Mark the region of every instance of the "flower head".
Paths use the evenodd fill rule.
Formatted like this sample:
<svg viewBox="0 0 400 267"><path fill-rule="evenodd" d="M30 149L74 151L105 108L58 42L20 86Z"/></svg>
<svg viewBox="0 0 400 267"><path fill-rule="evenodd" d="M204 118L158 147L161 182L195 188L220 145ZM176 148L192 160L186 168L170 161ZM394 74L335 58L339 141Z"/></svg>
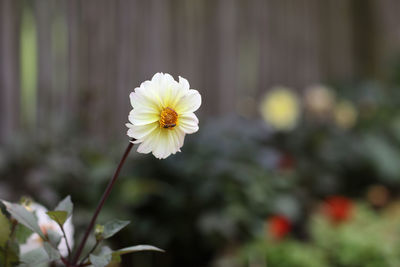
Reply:
<svg viewBox="0 0 400 267"><path fill-rule="evenodd" d="M345 221L349 219L351 215L353 207L353 204L351 200L345 197L341 196L332 196L327 199L323 205L324 211L328 218L334 223L340 223Z"/></svg>
<svg viewBox="0 0 400 267"><path fill-rule="evenodd" d="M298 98L290 89L283 87L276 87L266 94L261 103L261 114L264 119L267 123L273 127L278 130L285 131L293 129L296 125L298 121L300 114L300 104Z"/></svg>
<svg viewBox="0 0 400 267"><path fill-rule="evenodd" d="M335 121L338 126L343 129L347 129L351 128L356 124L357 116L357 110L355 106L349 101L347 101L343 100L338 103L335 108L334 113Z"/></svg>
<svg viewBox="0 0 400 267"><path fill-rule="evenodd" d="M136 139L134 143L140 144L137 151L140 153L152 153L156 158L163 159L176 152L180 152L180 148L183 146L185 135L195 133L198 129L198 119L194 113L201 106L201 97L198 91L190 88L188 81L180 76L179 81L175 81L170 74L156 73L150 81L145 81L130 94L130 100L133 108L129 115L129 119L130 123L126 124L129 129L127 133L129 137Z"/></svg>
<svg viewBox="0 0 400 267"><path fill-rule="evenodd" d="M279 240L286 236L290 231L292 226L288 218L282 215L277 215L270 217L268 220L268 233L273 239L278 240Z"/></svg>
<svg viewBox="0 0 400 267"><path fill-rule="evenodd" d="M310 87L305 90L304 100L307 111L309 111L311 115L317 118L321 119L325 119L330 117L335 103L335 95L333 91L329 88L322 85L315 85Z"/></svg>
<svg viewBox="0 0 400 267"><path fill-rule="evenodd" d="M277 168L282 171L291 170L295 167L296 163L294 156L289 153L283 153L279 158L277 162Z"/></svg>
<svg viewBox="0 0 400 267"><path fill-rule="evenodd" d="M57 223L51 219L46 213L48 210L43 206L39 204L35 203L30 203L29 205L25 205L25 207L28 211L33 212L36 216L38 220L38 224L41 230L45 236L51 231L58 233L61 237L63 235L62 231ZM40 236L36 233L33 233L27 240L24 244L20 245L20 253L24 254L32 250L42 247L44 242ZM63 226L70 245L73 246L73 236L74 230L72 222L72 217L69 217ZM58 249L63 257L68 255L68 249L64 237L59 244Z"/></svg>

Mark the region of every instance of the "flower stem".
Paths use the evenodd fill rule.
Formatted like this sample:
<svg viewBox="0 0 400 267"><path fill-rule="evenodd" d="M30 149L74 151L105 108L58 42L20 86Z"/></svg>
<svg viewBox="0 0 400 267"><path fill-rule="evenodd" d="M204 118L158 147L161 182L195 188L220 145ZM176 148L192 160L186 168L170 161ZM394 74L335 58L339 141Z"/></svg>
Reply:
<svg viewBox="0 0 400 267"><path fill-rule="evenodd" d="M96 240L96 242L92 249L87 253L87 255L83 258L78 266L83 266L83 265L85 262L89 257L91 253L93 253L101 242L101 240Z"/></svg>
<svg viewBox="0 0 400 267"><path fill-rule="evenodd" d="M66 234L64 228L62 224L59 224L59 226L63 234L66 244L68 252L68 260L70 261L72 256L71 251L71 250Z"/></svg>
<svg viewBox="0 0 400 267"><path fill-rule="evenodd" d="M97 218L106 200L111 192L112 189L119 175L121 169L129 153L133 146L132 140L127 147L115 172L112 178L108 184L100 200L93 216L91 220L83 238L79 246L74 258L72 262L73 265L76 265L82 252L88 237L93 228Z"/></svg>

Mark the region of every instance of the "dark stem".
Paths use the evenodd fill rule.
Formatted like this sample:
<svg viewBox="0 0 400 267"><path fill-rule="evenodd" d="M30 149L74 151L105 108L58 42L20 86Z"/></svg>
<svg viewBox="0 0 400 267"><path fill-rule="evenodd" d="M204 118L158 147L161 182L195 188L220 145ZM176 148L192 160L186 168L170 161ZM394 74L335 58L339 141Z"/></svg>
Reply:
<svg viewBox="0 0 400 267"><path fill-rule="evenodd" d="M63 225L59 224L59 228L60 227L64 237L68 251L68 260L70 261L72 256L71 252L71 248L70 248L68 240L64 229Z"/></svg>
<svg viewBox="0 0 400 267"><path fill-rule="evenodd" d="M133 146L132 139L125 151L117 168L112 178L108 184L105 191L102 196L100 200L93 216L88 227L82 240L79 246L74 258L72 262L73 265L76 265L82 252L88 237L93 228L97 218L114 185L119 175L121 169L129 153Z"/></svg>
<svg viewBox="0 0 400 267"><path fill-rule="evenodd" d="M78 266L82 266L84 263L89 257L91 253L93 253L98 246L101 242L101 240L96 240L96 242L92 249L88 252L86 256L83 258Z"/></svg>

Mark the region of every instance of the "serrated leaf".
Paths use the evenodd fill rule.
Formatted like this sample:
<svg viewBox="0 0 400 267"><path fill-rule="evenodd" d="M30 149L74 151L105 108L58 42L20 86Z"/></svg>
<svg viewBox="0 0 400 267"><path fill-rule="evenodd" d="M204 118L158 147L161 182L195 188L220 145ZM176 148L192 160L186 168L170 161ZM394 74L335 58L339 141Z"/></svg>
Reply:
<svg viewBox="0 0 400 267"><path fill-rule="evenodd" d="M24 207L21 205L4 201L3 202L6 206L7 210L11 215L13 217L20 223L39 235L42 239L46 240L46 238L38 225L36 217Z"/></svg>
<svg viewBox="0 0 400 267"><path fill-rule="evenodd" d="M98 256L92 254L91 253L89 257L91 264L95 267L104 267L108 265L111 261L112 257L111 254L107 254Z"/></svg>
<svg viewBox="0 0 400 267"><path fill-rule="evenodd" d="M0 247L3 247L6 243L9 238L11 231L10 225L10 221L8 219L3 213L4 212L0 211Z"/></svg>
<svg viewBox="0 0 400 267"><path fill-rule="evenodd" d="M48 256L50 262L51 261L59 260L61 256L58 250L52 247L52 245L48 242L44 242L43 246Z"/></svg>
<svg viewBox="0 0 400 267"><path fill-rule="evenodd" d="M104 230L101 236L102 236L103 239L106 239L111 237L114 235L130 223L129 221L124 221L116 219L106 223L104 226Z"/></svg>
<svg viewBox="0 0 400 267"><path fill-rule="evenodd" d="M15 233L15 237L18 243L20 244L24 244L27 240L33 233L33 231L21 224L18 224L16 227Z"/></svg>
<svg viewBox="0 0 400 267"><path fill-rule="evenodd" d="M60 225L63 225L67 219L68 213L67 211L55 210L57 211L50 211L46 212L49 217Z"/></svg>
<svg viewBox="0 0 400 267"><path fill-rule="evenodd" d="M57 211L66 211L67 213L67 218L68 218L72 215L73 209L73 204L71 200L70 196L68 196L62 200L56 207L54 210Z"/></svg>

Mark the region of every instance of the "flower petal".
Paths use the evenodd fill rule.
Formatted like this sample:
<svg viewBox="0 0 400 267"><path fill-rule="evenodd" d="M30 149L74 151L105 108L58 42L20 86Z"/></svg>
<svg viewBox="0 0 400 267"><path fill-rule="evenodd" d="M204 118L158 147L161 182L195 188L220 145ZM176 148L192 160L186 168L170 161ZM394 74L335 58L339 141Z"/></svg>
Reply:
<svg viewBox="0 0 400 267"><path fill-rule="evenodd" d="M152 133L159 125L158 122L154 122L149 124L143 125L132 125L128 131L128 136L137 139L141 139Z"/></svg>
<svg viewBox="0 0 400 267"><path fill-rule="evenodd" d="M191 89L190 89L186 95L180 98L178 102L176 104L175 109L176 111L179 115L187 113L191 113L195 111L200 107L201 103L201 96L197 90Z"/></svg>
<svg viewBox="0 0 400 267"><path fill-rule="evenodd" d="M179 117L179 123L178 127L182 129L186 134L190 134L198 131L199 128L198 125L199 122L198 119L194 113L186 113L188 114L184 114Z"/></svg>
<svg viewBox="0 0 400 267"><path fill-rule="evenodd" d="M173 131L172 130L170 135L172 136L172 137L175 148L176 146L176 151L174 152L180 152L180 148L182 147L184 143L185 133L180 129L176 127Z"/></svg>
<svg viewBox="0 0 400 267"><path fill-rule="evenodd" d="M139 109L133 109L130 113L128 119L129 117L129 121L134 125L144 125L153 123L160 120L160 115L156 113L143 111Z"/></svg>
<svg viewBox="0 0 400 267"><path fill-rule="evenodd" d="M169 130L160 129L159 133L155 141L154 143L153 141L153 152L152 150L153 155L157 158L162 159L166 158L171 153L168 153L168 136L166 132Z"/></svg>
<svg viewBox="0 0 400 267"><path fill-rule="evenodd" d="M190 88L189 81L188 83L187 79L183 78L184 77L179 76L179 84L181 85L181 89L185 91L188 91Z"/></svg>

